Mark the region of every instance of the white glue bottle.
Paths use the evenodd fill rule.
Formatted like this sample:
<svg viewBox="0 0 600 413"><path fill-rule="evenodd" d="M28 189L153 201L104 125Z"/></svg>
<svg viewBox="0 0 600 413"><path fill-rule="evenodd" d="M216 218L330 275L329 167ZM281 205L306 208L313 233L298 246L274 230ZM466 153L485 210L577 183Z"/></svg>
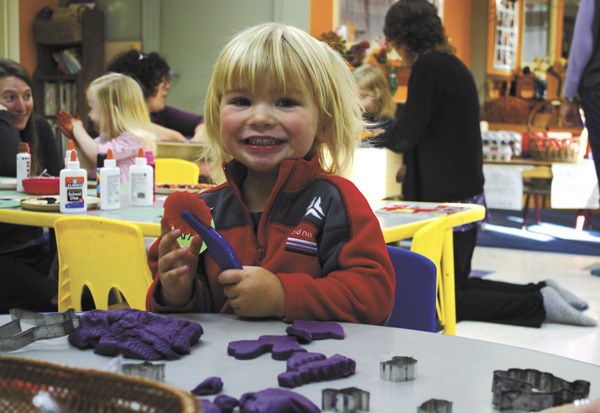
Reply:
<svg viewBox="0 0 600 413"><path fill-rule="evenodd" d="M19 142L18 147L18 152L16 156L16 187L17 191L21 192L25 192L22 182L24 178L29 178L31 159L29 144L24 142Z"/></svg>
<svg viewBox="0 0 600 413"><path fill-rule="evenodd" d="M153 204L154 189L153 168L147 164L143 148L139 148L138 155L135 159L135 164L129 167L130 204L132 206L152 206Z"/></svg>
<svg viewBox="0 0 600 413"><path fill-rule="evenodd" d="M120 169L116 166L116 162L113 156L112 149L108 148L106 155L106 159L104 161L104 166L99 169L99 182L101 187L100 192L100 210L114 210L120 208Z"/></svg>
<svg viewBox="0 0 600 413"><path fill-rule="evenodd" d="M87 173L84 169L80 168L80 164L77 158L77 153L73 149L70 159L67 163L66 168L60 171L60 212L65 213L74 213L85 212L87 209Z"/></svg>

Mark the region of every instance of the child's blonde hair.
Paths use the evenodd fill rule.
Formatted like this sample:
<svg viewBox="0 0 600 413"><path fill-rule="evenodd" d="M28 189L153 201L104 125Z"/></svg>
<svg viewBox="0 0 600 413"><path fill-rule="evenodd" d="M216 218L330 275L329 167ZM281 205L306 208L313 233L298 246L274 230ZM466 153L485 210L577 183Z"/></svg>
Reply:
<svg viewBox="0 0 600 413"><path fill-rule="evenodd" d="M127 132L139 138L144 148L156 151L156 137L152 132L149 112L140 86L135 80L128 76L117 73L108 73L96 79L90 85L87 91L96 97L99 108L100 125L97 125L101 132L107 134L109 139L115 138L122 133Z"/></svg>
<svg viewBox="0 0 600 413"><path fill-rule="evenodd" d="M318 110L317 138L312 149L318 153L324 169L331 173L339 173L352 163L356 140L364 127L358 89L348 66L342 57L325 43L318 40L298 28L278 23L265 23L247 29L236 35L223 49L217 59L207 93L205 108L206 131L209 141L208 151L214 162L213 178L222 178L221 164L232 159L223 146L220 137L220 110L222 96L233 90L247 90L251 93L258 93L272 85L278 93L286 94L293 90L305 94L314 100Z"/></svg>
<svg viewBox="0 0 600 413"><path fill-rule="evenodd" d="M363 88L372 92L374 101L375 110L369 113L377 118L395 118L397 106L391 94L388 83L379 68L371 65L366 64L356 69L353 73L354 77L359 88Z"/></svg>

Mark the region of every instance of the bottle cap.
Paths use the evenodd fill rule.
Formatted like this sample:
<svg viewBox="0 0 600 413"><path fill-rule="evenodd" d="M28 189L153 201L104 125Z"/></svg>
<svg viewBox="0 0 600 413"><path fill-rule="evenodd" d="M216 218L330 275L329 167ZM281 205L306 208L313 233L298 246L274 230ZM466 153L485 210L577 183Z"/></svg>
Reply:
<svg viewBox="0 0 600 413"><path fill-rule="evenodd" d="M147 165L147 160L144 155L144 151L142 147L141 146L138 150L138 154L135 160L135 165Z"/></svg>
<svg viewBox="0 0 600 413"><path fill-rule="evenodd" d="M76 150L72 150L70 154L70 159L67 164L67 167L70 169L78 169L80 164L77 157L77 153Z"/></svg>
<svg viewBox="0 0 600 413"><path fill-rule="evenodd" d="M73 139L69 139L68 144L68 148L66 149L70 150L74 150L75 149L75 145Z"/></svg>
<svg viewBox="0 0 600 413"><path fill-rule="evenodd" d="M112 167L110 168L116 167L116 160L114 159L112 149L109 148L107 151L106 156L106 158L104 162L104 166L107 167Z"/></svg>

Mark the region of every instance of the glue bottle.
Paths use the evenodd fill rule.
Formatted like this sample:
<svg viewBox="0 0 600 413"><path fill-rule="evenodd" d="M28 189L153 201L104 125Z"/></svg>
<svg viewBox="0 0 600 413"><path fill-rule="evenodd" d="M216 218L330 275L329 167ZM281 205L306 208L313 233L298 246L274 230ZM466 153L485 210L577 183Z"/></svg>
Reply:
<svg viewBox="0 0 600 413"><path fill-rule="evenodd" d="M18 152L16 156L16 187L17 191L21 192L25 191L22 183L22 179L29 178L31 159L29 144L25 142L19 142L18 148Z"/></svg>
<svg viewBox="0 0 600 413"><path fill-rule="evenodd" d="M87 173L84 169L80 168L80 163L77 159L76 149L71 152L71 157L67 164L65 169L61 170L60 175L60 211L63 213L70 213L85 212L87 209Z"/></svg>
<svg viewBox="0 0 600 413"><path fill-rule="evenodd" d="M112 210L120 208L120 169L116 166L116 162L113 156L112 149L108 148L103 167L100 168L99 173L99 178L98 182L101 186L100 207L101 210Z"/></svg>
<svg viewBox="0 0 600 413"><path fill-rule="evenodd" d="M153 175L153 170L151 166L147 165L147 160L145 157L143 148L139 148L138 155L135 160L135 164L129 167L130 206L153 206L153 201L154 184Z"/></svg>

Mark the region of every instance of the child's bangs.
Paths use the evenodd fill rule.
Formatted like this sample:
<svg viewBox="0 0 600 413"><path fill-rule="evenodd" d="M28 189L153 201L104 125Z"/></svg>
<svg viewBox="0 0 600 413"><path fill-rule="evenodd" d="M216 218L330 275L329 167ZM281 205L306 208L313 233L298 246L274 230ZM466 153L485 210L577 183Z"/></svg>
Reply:
<svg viewBox="0 0 600 413"><path fill-rule="evenodd" d="M259 47L250 46L236 58L230 58L230 62L234 62L230 68L229 73L224 80L224 90L247 90L252 93L258 93L265 90L267 84L271 90L280 93L288 93L292 91L311 90L310 85L306 85L301 79L307 79L307 73L303 63L299 57L284 40L275 41L269 39Z"/></svg>

